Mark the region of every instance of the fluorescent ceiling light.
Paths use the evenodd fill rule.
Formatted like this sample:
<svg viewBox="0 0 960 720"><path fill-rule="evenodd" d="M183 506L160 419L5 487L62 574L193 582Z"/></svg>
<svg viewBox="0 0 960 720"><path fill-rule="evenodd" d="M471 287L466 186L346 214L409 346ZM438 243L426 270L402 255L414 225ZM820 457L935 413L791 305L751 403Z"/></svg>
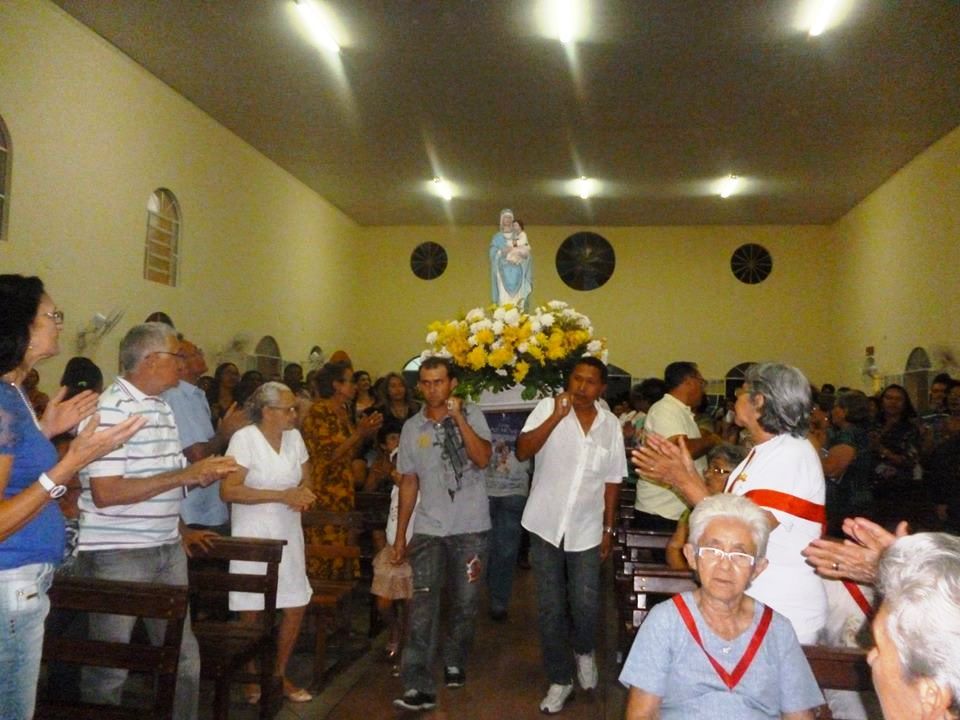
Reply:
<svg viewBox="0 0 960 720"><path fill-rule="evenodd" d="M719 191L720 197L725 199L736 192L741 182L739 177L731 174L721 181Z"/></svg>
<svg viewBox="0 0 960 720"><path fill-rule="evenodd" d="M589 198L592 194L594 183L593 181L585 176L581 176L577 182L578 194L580 198L585 200Z"/></svg>
<svg viewBox="0 0 960 720"><path fill-rule="evenodd" d="M546 37L556 38L565 45L570 45L588 35L588 17L585 6L586 0L540 0L536 12L537 16L536 21L539 28L539 33Z"/></svg>
<svg viewBox="0 0 960 720"><path fill-rule="evenodd" d="M337 55L340 51L340 47L333 34L331 27L315 3L311 0L297 0L297 8L300 13L314 40L318 45L329 52Z"/></svg>
<svg viewBox="0 0 960 720"><path fill-rule="evenodd" d="M814 37L818 36L828 27L836 12L838 4L838 0L819 0L812 21L809 32L810 37Z"/></svg>
<svg viewBox="0 0 960 720"><path fill-rule="evenodd" d="M436 176L433 180L434 187L437 194L446 201L450 201L453 196L453 192L452 188L448 182Z"/></svg>

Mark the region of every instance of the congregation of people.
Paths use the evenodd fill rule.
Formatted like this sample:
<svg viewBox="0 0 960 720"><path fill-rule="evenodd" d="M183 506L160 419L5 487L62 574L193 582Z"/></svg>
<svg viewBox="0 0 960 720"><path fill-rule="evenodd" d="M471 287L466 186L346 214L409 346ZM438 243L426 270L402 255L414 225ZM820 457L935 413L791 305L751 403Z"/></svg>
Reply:
<svg viewBox="0 0 960 720"><path fill-rule="evenodd" d="M601 682L597 656L603 594L602 567L613 552L623 486L635 487L634 527L671 535L665 559L672 568L694 571L698 588L655 606L639 627L618 679L628 690L626 718L811 718L827 703L836 717L867 718L857 693L821 693L801 646L858 644L868 649L874 687L887 720L960 718L960 380L935 376L922 414L901 385L890 385L874 396L826 384L815 388L799 369L780 363L752 364L732 397L707 399L707 383L695 362L681 361L633 387L627 397L607 397L608 369L598 358L582 357L570 367L562 391L535 404L512 449L494 439L482 408L457 394L457 370L446 358L428 357L420 365L415 389L396 371L375 380L340 351L309 373L293 362L273 377L226 362L209 371L203 350L160 317L132 327L119 343L120 374L111 381L86 357L69 360L58 388L42 383L35 365L59 353L64 314L37 277L0 275L0 582L0 706L3 719L34 716L50 588L58 574L187 586L189 555L226 535L284 540L277 594L276 673L288 702L309 702L313 694L295 683L288 671L312 593L311 580L354 580L362 571L357 557L309 556L306 547L349 543L346 526L301 524L304 511L353 512L358 492L383 494L390 508L373 533L371 593L388 635L385 654L403 689L391 704L398 710L423 712L438 706L438 658L444 686L454 692L468 683L471 650L484 595L491 622L509 623L513 574L526 541L534 577L545 694L533 712L560 714L576 691L593 692ZM182 636L174 717L197 718L201 655L187 615ZM123 670L85 665L75 683L84 701L119 705L128 678ZM130 640L134 618L93 614L85 630L92 639ZM262 595L234 592L228 606L244 623L256 623L265 610ZM261 703L260 686L243 686L244 702ZM147 620L147 633L159 642L163 621ZM232 572L257 571L236 561Z"/></svg>

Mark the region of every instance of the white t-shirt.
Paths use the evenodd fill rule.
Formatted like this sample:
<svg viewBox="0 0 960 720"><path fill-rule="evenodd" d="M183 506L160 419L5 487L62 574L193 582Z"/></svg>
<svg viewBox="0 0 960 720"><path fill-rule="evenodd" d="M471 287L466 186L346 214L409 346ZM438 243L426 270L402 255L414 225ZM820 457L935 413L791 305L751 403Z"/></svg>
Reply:
<svg viewBox="0 0 960 720"><path fill-rule="evenodd" d="M683 434L692 439L701 438L701 431L695 420L693 412L687 405L668 393L651 407L647 414L644 424L643 433L653 432L665 438ZM641 475L638 479L636 491L635 509L676 521L689 508L675 491ZM694 461L697 469L702 475L708 464L704 455Z"/></svg>
<svg viewBox="0 0 960 720"><path fill-rule="evenodd" d="M558 548L562 539L565 551L582 551L599 545L602 538L605 487L607 483L621 483L627 472L622 432L617 417L597 404L597 414L589 431L584 433L575 412L571 411L555 427L535 457L535 470L530 493L522 519L522 526ZM554 411L554 398L542 399L528 417L521 432L528 432L540 426Z"/></svg>

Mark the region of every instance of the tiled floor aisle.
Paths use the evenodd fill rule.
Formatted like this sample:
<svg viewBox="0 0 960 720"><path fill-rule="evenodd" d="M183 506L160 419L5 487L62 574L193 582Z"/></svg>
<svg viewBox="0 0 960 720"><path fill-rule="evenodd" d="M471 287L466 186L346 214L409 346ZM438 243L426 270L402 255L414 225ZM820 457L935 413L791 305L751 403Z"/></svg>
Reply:
<svg viewBox="0 0 960 720"><path fill-rule="evenodd" d="M379 647L338 678L313 702L298 706L287 703L278 717L287 719L295 717L331 720L403 720L414 717L430 720L510 720L545 717L539 713L538 704L547 687L540 665L533 573L521 569L518 573L510 619L506 624L494 624L487 618L485 608L479 619L477 636L469 667L466 687L456 690L440 689L438 707L432 712L415 714L394 710L391 702L402 690L399 679L390 676L388 664L380 661ZM608 651L606 639L614 637L612 590L610 590L599 640L598 657L602 685L594 693L579 692L559 717L569 720L622 720L624 694L617 684L612 649ZM608 578L604 586L611 588ZM438 666L438 680L442 672Z"/></svg>

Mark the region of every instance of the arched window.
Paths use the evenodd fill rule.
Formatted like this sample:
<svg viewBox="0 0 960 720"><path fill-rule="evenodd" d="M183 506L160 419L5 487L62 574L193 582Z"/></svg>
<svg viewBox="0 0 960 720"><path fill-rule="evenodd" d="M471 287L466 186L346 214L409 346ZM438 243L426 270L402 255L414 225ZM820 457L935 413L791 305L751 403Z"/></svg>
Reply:
<svg viewBox="0 0 960 720"><path fill-rule="evenodd" d="M276 339L268 335L262 338L258 343L255 350L256 362L256 368L263 376L264 380L271 380L281 378L283 364L280 349Z"/></svg>
<svg viewBox="0 0 960 720"><path fill-rule="evenodd" d="M10 181L12 151L9 133L1 116L0 119L0 241L7 240L7 220L9 213Z"/></svg>
<svg viewBox="0 0 960 720"><path fill-rule="evenodd" d="M179 204L171 191L161 187L155 191L148 200L148 213L144 260L144 279L176 287L178 278L179 238L181 219Z"/></svg>

